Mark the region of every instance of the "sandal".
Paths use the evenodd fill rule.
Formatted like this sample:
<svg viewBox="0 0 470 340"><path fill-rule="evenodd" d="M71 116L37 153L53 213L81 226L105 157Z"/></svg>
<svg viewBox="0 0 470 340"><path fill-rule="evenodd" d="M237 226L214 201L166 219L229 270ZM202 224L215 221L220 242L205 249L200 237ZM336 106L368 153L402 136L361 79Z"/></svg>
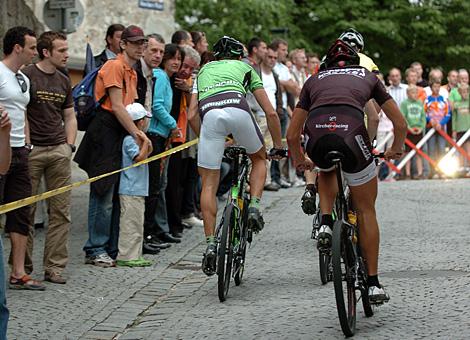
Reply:
<svg viewBox="0 0 470 340"><path fill-rule="evenodd" d="M21 290L31 290L44 291L46 287L39 281L33 279L28 275L24 275L24 276L20 278L16 278L12 276L10 276L9 283L9 287L10 289Z"/></svg>
<svg viewBox="0 0 470 340"><path fill-rule="evenodd" d="M117 266L137 267L144 267L151 266L153 263L151 261L145 260L142 256L141 258L133 260L117 260L116 262Z"/></svg>

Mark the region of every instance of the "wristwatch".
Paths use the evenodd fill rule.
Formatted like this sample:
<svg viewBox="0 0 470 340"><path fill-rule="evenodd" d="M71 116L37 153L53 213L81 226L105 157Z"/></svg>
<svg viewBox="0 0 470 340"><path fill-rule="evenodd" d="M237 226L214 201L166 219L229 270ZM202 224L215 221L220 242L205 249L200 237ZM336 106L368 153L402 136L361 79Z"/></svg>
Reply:
<svg viewBox="0 0 470 340"><path fill-rule="evenodd" d="M34 146L34 145L30 143L26 143L24 147L30 152L33 150Z"/></svg>
<svg viewBox="0 0 470 340"><path fill-rule="evenodd" d="M76 146L73 144L68 144L70 147L72 151L73 154L76 150Z"/></svg>

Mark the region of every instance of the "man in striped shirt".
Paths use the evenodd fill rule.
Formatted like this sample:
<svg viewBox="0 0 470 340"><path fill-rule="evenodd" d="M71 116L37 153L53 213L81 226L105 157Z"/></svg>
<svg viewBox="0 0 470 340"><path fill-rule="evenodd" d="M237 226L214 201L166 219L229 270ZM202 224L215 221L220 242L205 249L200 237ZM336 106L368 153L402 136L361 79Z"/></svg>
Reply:
<svg viewBox="0 0 470 340"><path fill-rule="evenodd" d="M389 78L390 86L388 87L388 91L399 107L403 101L407 99L407 89L408 85L401 83L402 78L401 75L401 71L397 68L392 68L389 72Z"/></svg>

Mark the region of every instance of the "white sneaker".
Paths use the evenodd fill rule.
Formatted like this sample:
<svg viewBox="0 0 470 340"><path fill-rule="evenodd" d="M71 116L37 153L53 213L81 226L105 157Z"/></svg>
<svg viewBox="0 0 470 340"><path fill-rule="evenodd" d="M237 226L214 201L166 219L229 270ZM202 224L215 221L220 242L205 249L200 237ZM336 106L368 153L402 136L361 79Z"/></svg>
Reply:
<svg viewBox="0 0 470 340"><path fill-rule="evenodd" d="M305 181L302 179L298 177L296 177L293 183L293 187L301 187L306 185Z"/></svg>
<svg viewBox="0 0 470 340"><path fill-rule="evenodd" d="M111 267L115 267L116 265L115 261L106 253L103 253L98 255L90 257L88 255L85 259L85 264L91 264L97 266L106 268Z"/></svg>
<svg viewBox="0 0 470 340"><path fill-rule="evenodd" d="M383 286L379 287L375 286L370 286L368 291L369 299L371 304L383 304L384 302L388 302L390 299L389 295L384 290Z"/></svg>
<svg viewBox="0 0 470 340"><path fill-rule="evenodd" d="M203 226L203 221L195 216L193 215L191 216L186 218L182 218L182 220L181 220L183 224L186 224L194 227L198 227L202 228Z"/></svg>
<svg viewBox="0 0 470 340"><path fill-rule="evenodd" d="M282 189L283 188L289 188L293 185L287 181L283 178L281 178L279 182L279 183Z"/></svg>

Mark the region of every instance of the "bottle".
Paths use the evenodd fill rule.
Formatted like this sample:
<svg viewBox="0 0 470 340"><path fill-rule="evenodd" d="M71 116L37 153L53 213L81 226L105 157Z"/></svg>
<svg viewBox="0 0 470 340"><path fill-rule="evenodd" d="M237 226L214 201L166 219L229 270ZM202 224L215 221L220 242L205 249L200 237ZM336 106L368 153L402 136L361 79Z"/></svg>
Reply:
<svg viewBox="0 0 470 340"><path fill-rule="evenodd" d="M84 86L83 84L80 88L79 95L77 101L77 110L79 113L83 113L86 110L88 101L88 97L85 90Z"/></svg>

